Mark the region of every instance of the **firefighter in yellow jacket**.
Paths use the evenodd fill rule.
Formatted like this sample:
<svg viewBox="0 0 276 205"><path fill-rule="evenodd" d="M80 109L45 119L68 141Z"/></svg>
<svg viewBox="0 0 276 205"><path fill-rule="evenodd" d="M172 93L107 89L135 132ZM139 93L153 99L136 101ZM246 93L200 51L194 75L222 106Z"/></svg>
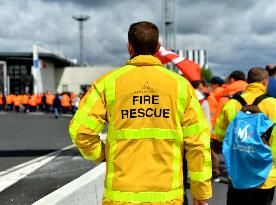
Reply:
<svg viewBox="0 0 276 205"><path fill-rule="evenodd" d="M208 200L212 195L210 179L211 175L210 138L210 130L199 103L189 82L179 75L172 72L163 67L161 63L154 55L160 46L158 39L159 33L158 28L150 22L139 22L131 25L128 32L128 50L131 58L126 65L107 74L96 81L82 100L76 113L70 124L69 131L73 141L77 146L84 157L89 160L95 160L99 162L106 160L107 167L104 187L103 205L141 204L154 205L183 205L183 176L182 165L183 157L187 158L191 187L191 191L195 205L206 205ZM106 145L100 140L99 134L107 123L108 131ZM187 156L182 156L185 148Z"/></svg>
<svg viewBox="0 0 276 205"><path fill-rule="evenodd" d="M258 187L251 189L242 189L244 190L234 189L231 184L229 184L227 198L227 205L246 204L259 204L266 205L271 204L273 197L274 192L274 188L276 185L276 170L275 166L276 156L276 128L275 126L270 137L269 144L271 147L273 162L274 162L267 179L264 184ZM240 95L244 98L248 105L251 105L256 98L261 95L267 93L268 78L268 74L265 69L258 67L253 67L248 73L248 77L247 81L249 83L244 92L244 93ZM218 138L218 140L222 142L228 126L242 106L237 100L231 99L233 100L228 101L226 105L223 108L216 123L214 132ZM276 99L272 97L269 97L260 102L258 106L261 112L268 116L270 120L276 123Z"/></svg>

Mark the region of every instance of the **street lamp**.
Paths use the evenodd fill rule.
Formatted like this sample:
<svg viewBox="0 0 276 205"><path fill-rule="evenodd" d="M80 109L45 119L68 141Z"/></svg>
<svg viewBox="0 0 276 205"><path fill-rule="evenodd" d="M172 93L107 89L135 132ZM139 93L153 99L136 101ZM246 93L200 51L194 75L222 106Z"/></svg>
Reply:
<svg viewBox="0 0 276 205"><path fill-rule="evenodd" d="M90 17L87 15L80 15L76 16L73 16L72 18L77 21L79 22L79 46L80 52L79 56L80 64L81 65L83 66L84 64L83 47L83 33L84 27L83 25L84 21L88 20Z"/></svg>

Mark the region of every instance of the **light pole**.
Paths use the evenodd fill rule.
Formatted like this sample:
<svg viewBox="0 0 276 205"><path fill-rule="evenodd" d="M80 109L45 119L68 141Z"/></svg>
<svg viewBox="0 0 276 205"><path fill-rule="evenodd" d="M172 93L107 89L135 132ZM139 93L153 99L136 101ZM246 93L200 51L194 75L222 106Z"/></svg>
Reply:
<svg viewBox="0 0 276 205"><path fill-rule="evenodd" d="M164 41L163 43L165 47L175 50L176 48L176 33L175 14L175 0L163 0L163 11L164 29Z"/></svg>
<svg viewBox="0 0 276 205"><path fill-rule="evenodd" d="M83 46L83 33L84 29L83 22L89 19L90 17L87 15L80 15L78 16L73 16L72 18L77 21L79 22L79 45L80 53L79 55L80 65L82 65L83 67L84 63Z"/></svg>

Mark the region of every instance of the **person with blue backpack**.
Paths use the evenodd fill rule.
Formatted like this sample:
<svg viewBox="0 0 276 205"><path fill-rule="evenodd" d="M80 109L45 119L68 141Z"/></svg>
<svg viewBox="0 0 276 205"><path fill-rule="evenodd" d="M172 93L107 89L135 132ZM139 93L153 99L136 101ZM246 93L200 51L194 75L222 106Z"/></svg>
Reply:
<svg viewBox="0 0 276 205"><path fill-rule="evenodd" d="M223 108L216 123L218 128L214 130L219 141L223 142L223 153L229 178L229 182L227 194L227 205L271 205L273 200L274 190L276 183L276 170L275 166L276 160L276 130L275 126L276 120L276 99L267 95L268 78L268 74L266 70L260 67L254 67L249 70L247 78L248 85L243 93L239 95L235 95Z"/></svg>
<svg viewBox="0 0 276 205"><path fill-rule="evenodd" d="M273 97L276 98L276 65L272 64L268 64L266 67L267 72L268 70L269 76L269 81L268 90L268 94Z"/></svg>

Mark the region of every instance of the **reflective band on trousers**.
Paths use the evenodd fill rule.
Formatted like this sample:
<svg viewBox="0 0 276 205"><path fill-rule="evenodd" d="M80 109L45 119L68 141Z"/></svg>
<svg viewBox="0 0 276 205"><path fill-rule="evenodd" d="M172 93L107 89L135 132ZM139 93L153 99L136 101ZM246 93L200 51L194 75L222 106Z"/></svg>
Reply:
<svg viewBox="0 0 276 205"><path fill-rule="evenodd" d="M164 202L174 200L183 197L184 192L182 188L175 190L174 190L167 192L125 192L115 191L109 190L105 188L104 191L104 198L109 199L115 201L125 202L136 203L155 202Z"/></svg>

